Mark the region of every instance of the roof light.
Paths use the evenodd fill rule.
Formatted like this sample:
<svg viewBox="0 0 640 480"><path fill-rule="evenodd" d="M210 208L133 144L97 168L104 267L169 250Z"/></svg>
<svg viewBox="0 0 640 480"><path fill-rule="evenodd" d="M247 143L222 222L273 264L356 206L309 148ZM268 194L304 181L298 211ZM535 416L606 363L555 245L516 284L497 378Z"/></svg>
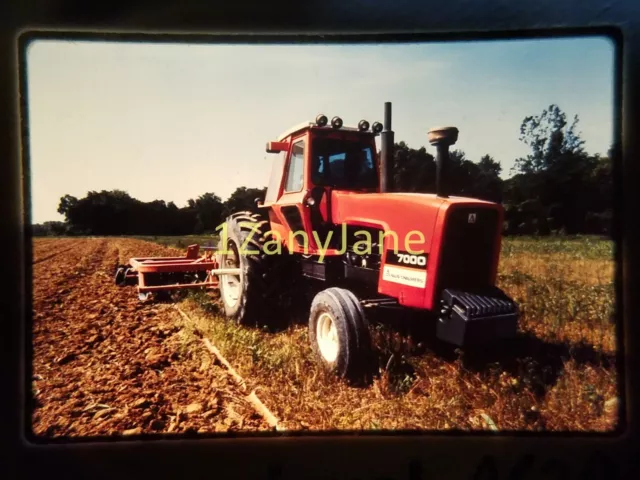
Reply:
<svg viewBox="0 0 640 480"><path fill-rule="evenodd" d="M316 118L316 122L317 126L322 127L323 127L326 125L327 125L328 120L326 116L323 114L319 114Z"/></svg>
<svg viewBox="0 0 640 480"><path fill-rule="evenodd" d="M358 125L358 129L361 131L365 131L369 130L370 125L369 122L363 119L363 120L360 121Z"/></svg>
<svg viewBox="0 0 640 480"><path fill-rule="evenodd" d="M372 126L372 129L374 133L380 133L383 129L383 125L379 122L374 122Z"/></svg>
<svg viewBox="0 0 640 480"><path fill-rule="evenodd" d="M338 129L342 127L343 123L342 119L340 117L334 116L331 121L331 125L334 129Z"/></svg>

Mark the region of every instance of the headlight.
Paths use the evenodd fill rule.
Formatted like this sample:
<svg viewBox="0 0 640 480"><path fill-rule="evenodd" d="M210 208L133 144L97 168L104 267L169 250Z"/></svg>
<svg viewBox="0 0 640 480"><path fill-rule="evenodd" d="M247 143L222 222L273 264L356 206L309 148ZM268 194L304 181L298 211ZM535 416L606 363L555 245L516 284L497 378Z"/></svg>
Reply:
<svg viewBox="0 0 640 480"><path fill-rule="evenodd" d="M367 131L369 128L370 127L369 122L368 122L365 120L361 120L358 125L358 129L361 131Z"/></svg>
<svg viewBox="0 0 640 480"><path fill-rule="evenodd" d="M326 116L323 114L319 114L316 118L316 123L319 127L323 127L327 124L328 120Z"/></svg>

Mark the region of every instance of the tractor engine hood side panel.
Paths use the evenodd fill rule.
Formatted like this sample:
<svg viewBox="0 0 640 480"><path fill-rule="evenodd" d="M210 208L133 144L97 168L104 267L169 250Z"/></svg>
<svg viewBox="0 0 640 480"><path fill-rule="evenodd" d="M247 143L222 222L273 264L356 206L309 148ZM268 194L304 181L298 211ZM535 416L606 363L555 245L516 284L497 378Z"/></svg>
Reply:
<svg viewBox="0 0 640 480"><path fill-rule="evenodd" d="M432 242L440 207L447 200L434 195L398 193L372 193L366 194L333 190L331 204L333 223L378 228L385 232L378 284L378 293L396 298L400 304L408 307L425 308L425 296L429 282L428 265L432 246Z"/></svg>

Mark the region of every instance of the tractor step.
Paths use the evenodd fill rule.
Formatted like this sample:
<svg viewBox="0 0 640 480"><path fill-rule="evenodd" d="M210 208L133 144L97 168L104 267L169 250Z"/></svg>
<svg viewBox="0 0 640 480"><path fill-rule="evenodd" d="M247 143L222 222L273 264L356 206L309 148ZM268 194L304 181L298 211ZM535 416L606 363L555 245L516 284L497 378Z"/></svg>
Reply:
<svg viewBox="0 0 640 480"><path fill-rule="evenodd" d="M373 299L360 300L361 305L365 308L378 307L398 307L399 305L398 300L391 298L377 298Z"/></svg>
<svg viewBox="0 0 640 480"><path fill-rule="evenodd" d="M436 330L436 334L439 339L458 346L474 344L487 343L513 337L516 333L519 314L517 304L498 288L493 288L487 292L473 293L450 289L443 290L440 309Z"/></svg>

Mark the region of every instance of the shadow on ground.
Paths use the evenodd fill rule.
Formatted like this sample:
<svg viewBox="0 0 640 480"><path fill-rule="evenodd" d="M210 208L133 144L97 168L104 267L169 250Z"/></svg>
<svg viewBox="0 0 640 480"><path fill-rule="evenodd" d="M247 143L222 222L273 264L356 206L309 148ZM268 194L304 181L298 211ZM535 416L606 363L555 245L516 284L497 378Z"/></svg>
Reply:
<svg viewBox="0 0 640 480"><path fill-rule="evenodd" d="M519 332L516 338L480 346L460 348L440 341L435 337L435 323L429 320L413 318L409 315L402 317L398 316L394 318L392 324L373 328L375 341L379 352L380 363L393 355L394 359L405 358L410 363L414 359L429 352L446 361L461 360L461 366L469 371L483 374L498 370L503 371L523 381L530 391L538 397L542 397L551 386L555 385L563 371L565 363L570 359L580 366L587 365L599 366L606 369L612 368L615 364L615 355L603 352L588 343L553 342L547 341L525 332ZM410 368L404 367L405 372L411 373Z"/></svg>
<svg viewBox="0 0 640 480"><path fill-rule="evenodd" d="M599 366L608 369L615 365L615 355L600 352L592 345L585 343L549 342L527 333L521 333L518 337L493 347L465 351L463 357L463 366L469 370L479 372L485 372L496 366L514 376L521 378L533 394L539 397L543 396L548 388L555 385L564 368L564 364L571 359L581 366L586 365Z"/></svg>

